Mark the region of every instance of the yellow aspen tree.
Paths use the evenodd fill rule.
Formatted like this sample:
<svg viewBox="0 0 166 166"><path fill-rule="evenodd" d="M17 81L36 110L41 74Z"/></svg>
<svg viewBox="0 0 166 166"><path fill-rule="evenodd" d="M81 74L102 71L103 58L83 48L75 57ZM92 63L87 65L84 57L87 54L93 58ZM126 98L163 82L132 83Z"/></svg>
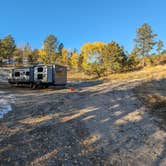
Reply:
<svg viewBox="0 0 166 166"><path fill-rule="evenodd" d="M68 53L66 49L64 47L62 50L62 56L61 59L62 57L61 62L63 65L68 65Z"/></svg>
<svg viewBox="0 0 166 166"><path fill-rule="evenodd" d="M82 46L81 51L82 61L82 65L81 65L84 71L89 70L90 70L91 66L92 66L91 64L95 62L96 63L98 63L100 58L101 58L103 49L104 49L105 45L105 43L101 42L95 42L93 43L86 43Z"/></svg>
<svg viewBox="0 0 166 166"><path fill-rule="evenodd" d="M48 64L49 62L49 60L45 51L46 50L41 49L40 51L39 49L39 60L44 64Z"/></svg>
<svg viewBox="0 0 166 166"><path fill-rule="evenodd" d="M72 68L74 69L78 69L78 64L79 56L77 52L75 52L71 55L70 59L70 63Z"/></svg>

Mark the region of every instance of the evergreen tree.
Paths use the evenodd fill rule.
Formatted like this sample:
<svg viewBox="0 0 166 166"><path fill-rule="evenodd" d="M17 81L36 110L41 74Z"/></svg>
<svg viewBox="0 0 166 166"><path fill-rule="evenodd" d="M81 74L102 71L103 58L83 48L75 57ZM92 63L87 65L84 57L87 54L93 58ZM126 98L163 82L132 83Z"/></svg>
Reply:
<svg viewBox="0 0 166 166"><path fill-rule="evenodd" d="M108 73L114 73L123 71L123 67L124 67L126 63L127 57L124 51L124 48L122 47L117 43L113 41L112 42L106 45L104 50L103 53L102 60L105 67Z"/></svg>
<svg viewBox="0 0 166 166"><path fill-rule="evenodd" d="M39 56L39 51L36 49L35 49L31 52L32 53L28 55L28 60L29 64L33 65L36 64L37 64Z"/></svg>
<svg viewBox="0 0 166 166"><path fill-rule="evenodd" d="M13 59L13 52L14 52L16 47L14 39L11 35L6 36L4 39L1 40L0 45L1 57L9 60L9 64L11 60L12 57Z"/></svg>
<svg viewBox="0 0 166 166"><path fill-rule="evenodd" d="M23 62L23 50L19 48L16 48L13 54L14 56L14 62L16 66L22 66Z"/></svg>
<svg viewBox="0 0 166 166"><path fill-rule="evenodd" d="M46 55L46 58L43 59L45 59L44 63L49 63L47 64L55 63L53 62L56 58L55 59L56 55L56 51L58 47L58 40L54 35L50 34L51 35L48 35L44 41L43 49Z"/></svg>
<svg viewBox="0 0 166 166"><path fill-rule="evenodd" d="M164 45L163 41L159 40L157 43L157 49L158 55L160 55L162 50L164 46Z"/></svg>
<svg viewBox="0 0 166 166"><path fill-rule="evenodd" d="M153 46L157 43L154 40L154 39L156 36L157 35L153 33L151 26L150 26L146 23L145 23L139 28L138 28L136 32L137 34L136 38L134 39L135 45L135 46L134 50L139 57L144 57L148 55L149 53L153 48Z"/></svg>
<svg viewBox="0 0 166 166"><path fill-rule="evenodd" d="M0 38L0 66L2 66L3 54L3 53L2 40Z"/></svg>
<svg viewBox="0 0 166 166"><path fill-rule="evenodd" d="M29 64L32 64L32 49L30 44L28 43L24 45L23 48L23 59L28 61Z"/></svg>
<svg viewBox="0 0 166 166"><path fill-rule="evenodd" d="M139 60L137 55L133 52L132 53L128 55L127 59L126 68L127 71L132 71L138 68Z"/></svg>

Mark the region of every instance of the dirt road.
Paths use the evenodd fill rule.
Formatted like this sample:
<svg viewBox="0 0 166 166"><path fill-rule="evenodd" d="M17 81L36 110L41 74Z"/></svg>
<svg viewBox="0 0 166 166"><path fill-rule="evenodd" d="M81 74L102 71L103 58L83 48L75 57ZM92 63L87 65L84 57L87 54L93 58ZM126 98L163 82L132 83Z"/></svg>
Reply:
<svg viewBox="0 0 166 166"><path fill-rule="evenodd" d="M66 89L62 90L55 90L51 89L45 90L30 90L26 88L0 88L2 90L13 94L16 98L15 105L13 105L13 111L7 114L4 118L0 120L0 165L48 165L50 166L61 165L133 165L137 166L150 165L166 165L166 131L160 125L158 120L150 115L147 110L137 98L132 89L139 83L136 81L116 84L106 83L99 81L88 83L80 83L77 87L75 92L70 92Z"/></svg>

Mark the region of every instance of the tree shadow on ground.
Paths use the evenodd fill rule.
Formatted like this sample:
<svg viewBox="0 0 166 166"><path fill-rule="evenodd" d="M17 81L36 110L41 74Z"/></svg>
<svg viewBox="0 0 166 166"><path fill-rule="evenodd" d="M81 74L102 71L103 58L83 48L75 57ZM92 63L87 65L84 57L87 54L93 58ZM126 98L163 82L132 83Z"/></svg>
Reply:
<svg viewBox="0 0 166 166"><path fill-rule="evenodd" d="M154 117L156 117L160 119L159 122L160 127L164 130L166 131L166 93L166 79L164 78L157 80L152 80L144 83L140 85L135 88L135 91L139 98L149 109L149 113ZM154 165L161 165L162 161L164 161L164 159L166 164L166 141L165 140L163 151L160 156L154 163Z"/></svg>
<svg viewBox="0 0 166 166"><path fill-rule="evenodd" d="M76 82L78 81L70 82L69 81L68 86L71 86L72 85L76 87L77 88L81 88L90 87L102 84L103 82L103 80L93 80L89 81L84 81L78 82L80 81Z"/></svg>
<svg viewBox="0 0 166 166"><path fill-rule="evenodd" d="M28 93L24 95L22 92L18 98L23 101L17 106L14 111L9 113L1 122L0 151L0 157L2 165L62 165L102 165L106 164L111 165L124 165L159 164L166 158L164 150L155 148L160 143L165 148L164 136L159 139L155 136L158 131L158 127L154 125L153 118L145 113L144 108L133 92L133 87L127 86L123 84L116 87L116 89L108 88L102 87L91 90L91 89L83 91L70 93L66 91L62 92L58 92L52 91L48 93L43 92L39 95L38 93ZM152 159L152 155L158 152L158 156Z"/></svg>
<svg viewBox="0 0 166 166"><path fill-rule="evenodd" d="M143 103L149 108L150 112L153 116L156 116L162 119L164 124L166 124L166 85L166 79L162 79L158 80L152 80L144 83L140 85L135 88L135 91L139 98L142 102Z"/></svg>

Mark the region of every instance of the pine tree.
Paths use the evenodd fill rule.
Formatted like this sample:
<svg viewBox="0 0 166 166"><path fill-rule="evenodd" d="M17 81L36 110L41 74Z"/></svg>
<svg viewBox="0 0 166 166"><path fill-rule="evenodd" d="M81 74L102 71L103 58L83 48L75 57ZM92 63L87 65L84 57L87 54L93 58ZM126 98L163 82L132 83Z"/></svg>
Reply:
<svg viewBox="0 0 166 166"><path fill-rule="evenodd" d="M159 40L157 43L157 49L158 55L160 55L162 50L164 46L164 45L163 41Z"/></svg>
<svg viewBox="0 0 166 166"><path fill-rule="evenodd" d="M104 50L103 53L102 60L105 67L108 73L114 73L123 71L123 66L124 68L127 58L127 57L124 51L124 48L122 47L117 43L113 41L112 42L106 45Z"/></svg>
<svg viewBox="0 0 166 166"><path fill-rule="evenodd" d="M39 56L39 51L36 49L35 49L30 53L32 54L28 54L28 60L29 64L33 65L36 64L37 64Z"/></svg>
<svg viewBox="0 0 166 166"><path fill-rule="evenodd" d="M0 52L1 50L1 56L4 58L8 59L10 64L11 58L13 58L13 54L15 50L16 47L14 39L11 35L9 35L7 36L3 39L1 41L0 48L1 46Z"/></svg>
<svg viewBox="0 0 166 166"><path fill-rule="evenodd" d="M144 57L148 55L149 53L153 48L156 43L154 40L154 39L156 36L157 35L153 33L151 26L150 26L146 23L145 23L139 28L138 28L136 32L137 34L136 38L134 40L135 44L135 48L134 49L136 53L139 57Z"/></svg>
<svg viewBox="0 0 166 166"><path fill-rule="evenodd" d="M50 34L51 35L48 35L44 41L43 49L45 53L45 55L47 57L43 58L45 64L48 64L46 63L50 64L55 62L52 62L56 59L55 56L56 50L58 47L58 40L54 35ZM44 56L44 54L41 53L42 56Z"/></svg>

